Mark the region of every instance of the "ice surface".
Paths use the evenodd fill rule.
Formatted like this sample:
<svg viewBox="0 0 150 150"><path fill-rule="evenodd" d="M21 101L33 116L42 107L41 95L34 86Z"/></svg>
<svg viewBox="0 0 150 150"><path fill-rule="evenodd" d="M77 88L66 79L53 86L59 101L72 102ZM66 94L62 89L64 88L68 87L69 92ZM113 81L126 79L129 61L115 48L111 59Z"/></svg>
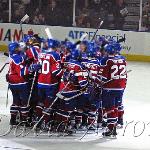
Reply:
<svg viewBox="0 0 150 150"><path fill-rule="evenodd" d="M7 150L5 149L10 150L16 150L14 149L21 150L36 150L34 149L29 147L21 144L19 144L15 142L13 142L9 140L4 139L0 139L0 150Z"/></svg>
<svg viewBox="0 0 150 150"><path fill-rule="evenodd" d="M56 137L56 136L48 138L49 137L28 137L22 138L24 137L17 138L13 136L9 137L0 138L0 150L6 149L6 146L11 147L15 143L19 144L23 144L22 149L31 149L30 146L34 149L41 150L41 149L46 150L69 150L67 149L76 150L84 149L89 150L96 150L100 149L105 150L121 150L125 149L128 150L132 149L139 150L150 150L150 123L149 125L150 119L150 63L128 62L128 69L133 70L128 75L128 82L124 97L125 113L125 124L131 122L127 127L125 131L125 129L118 130L119 134L116 139L110 139L102 138L101 134L89 134L85 136L82 140L78 140L82 135L71 137ZM0 114L9 114L9 107L6 108L7 83L5 80L5 75L8 69L8 65L0 75ZM0 55L0 68L4 64L6 60L6 56ZM9 92L9 106L12 100L11 96L11 92ZM20 147L22 145L17 145L16 147ZM23 145L27 145L27 148L25 147ZM6 142L4 138L8 140ZM12 148L7 148L9 150ZM135 127L135 132L134 130Z"/></svg>

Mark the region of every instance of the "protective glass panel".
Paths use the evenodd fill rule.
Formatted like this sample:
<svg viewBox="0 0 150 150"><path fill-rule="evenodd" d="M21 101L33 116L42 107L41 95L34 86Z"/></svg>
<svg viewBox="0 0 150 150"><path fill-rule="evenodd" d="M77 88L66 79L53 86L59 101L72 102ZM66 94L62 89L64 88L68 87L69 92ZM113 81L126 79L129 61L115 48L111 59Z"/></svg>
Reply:
<svg viewBox="0 0 150 150"><path fill-rule="evenodd" d="M31 17L27 20L26 19L26 23L35 24L45 25L64 26L72 26L72 16L73 4L73 0L12 0L12 22L17 23L19 23L22 17L26 14L27 14Z"/></svg>
<svg viewBox="0 0 150 150"><path fill-rule="evenodd" d="M137 30L138 28L139 23L140 7L140 0L115 0L84 0L81 2L80 0L76 0L76 26L81 27L86 27L97 28L100 21L101 20L105 21L104 22L102 28L107 29L127 30Z"/></svg>

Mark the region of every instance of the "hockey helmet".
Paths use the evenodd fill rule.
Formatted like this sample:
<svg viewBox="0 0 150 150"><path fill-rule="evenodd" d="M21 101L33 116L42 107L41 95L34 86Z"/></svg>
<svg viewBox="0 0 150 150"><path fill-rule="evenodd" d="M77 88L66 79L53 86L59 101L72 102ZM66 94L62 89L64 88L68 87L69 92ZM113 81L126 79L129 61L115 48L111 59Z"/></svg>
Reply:
<svg viewBox="0 0 150 150"><path fill-rule="evenodd" d="M28 43L29 41L33 36L31 35L26 35L28 34L24 35L23 42Z"/></svg>
<svg viewBox="0 0 150 150"><path fill-rule="evenodd" d="M89 49L94 48L95 44L95 42L89 42L88 44L88 48L91 48Z"/></svg>
<svg viewBox="0 0 150 150"><path fill-rule="evenodd" d="M111 38L108 39L108 43L112 44L116 43L116 40L111 37Z"/></svg>
<svg viewBox="0 0 150 150"><path fill-rule="evenodd" d="M49 39L47 40L48 44L48 48L57 48L60 44L60 42L56 40L52 39Z"/></svg>
<svg viewBox="0 0 150 150"><path fill-rule="evenodd" d="M79 60L81 57L81 55L78 49L73 49L71 52L71 58L74 60Z"/></svg>
<svg viewBox="0 0 150 150"><path fill-rule="evenodd" d="M117 42L113 44L114 50L115 48L116 52L120 52L122 49L122 45L121 47L120 43L117 43Z"/></svg>
<svg viewBox="0 0 150 150"><path fill-rule="evenodd" d="M24 42L20 42L18 43L20 48L23 49L26 47L26 43Z"/></svg>
<svg viewBox="0 0 150 150"><path fill-rule="evenodd" d="M15 42L11 42L8 46L9 51L10 55L14 54L16 50L19 46L19 43Z"/></svg>
<svg viewBox="0 0 150 150"><path fill-rule="evenodd" d="M72 42L68 41L65 42L65 47L68 49L74 49L75 47L75 46Z"/></svg>
<svg viewBox="0 0 150 150"><path fill-rule="evenodd" d="M107 53L111 55L111 54L115 54L116 51L113 45L111 44L107 44L107 46L106 44L104 48Z"/></svg>
<svg viewBox="0 0 150 150"><path fill-rule="evenodd" d="M89 42L86 40L82 40L84 41L81 41L80 45L85 45L83 46L88 47Z"/></svg>
<svg viewBox="0 0 150 150"><path fill-rule="evenodd" d="M92 58L95 57L96 57L96 48L88 48L87 55L87 56Z"/></svg>
<svg viewBox="0 0 150 150"><path fill-rule="evenodd" d="M103 42L106 41L105 37L104 36L100 36L98 40L99 42Z"/></svg>

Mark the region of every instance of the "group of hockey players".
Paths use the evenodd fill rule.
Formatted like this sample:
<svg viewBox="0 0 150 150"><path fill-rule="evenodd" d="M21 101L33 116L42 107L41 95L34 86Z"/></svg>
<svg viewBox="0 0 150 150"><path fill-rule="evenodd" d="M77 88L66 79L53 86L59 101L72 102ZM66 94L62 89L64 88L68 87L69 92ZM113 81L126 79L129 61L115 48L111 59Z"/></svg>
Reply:
<svg viewBox="0 0 150 150"><path fill-rule="evenodd" d="M103 131L103 136L117 135L116 128L123 126L123 116L124 112L122 100L123 95L126 85L127 79L126 60L120 53L122 48L119 42L112 39L107 39L102 36L92 41L83 40L79 42L75 43L70 42L69 40L59 41L55 39L45 39L31 33L23 36L25 37L19 42L12 42L8 45L10 61L9 66L9 70L5 77L7 81L13 97L13 102L10 108L11 117L10 121L10 125L14 126L18 124L18 112L20 116L20 121L27 121L33 124L33 116L35 116L35 120L44 122L46 128L51 121L53 121L57 124L63 122L67 124L72 129L85 128L90 129L94 129L96 124L99 127L106 127L107 130ZM41 124L39 123L39 129Z"/></svg>

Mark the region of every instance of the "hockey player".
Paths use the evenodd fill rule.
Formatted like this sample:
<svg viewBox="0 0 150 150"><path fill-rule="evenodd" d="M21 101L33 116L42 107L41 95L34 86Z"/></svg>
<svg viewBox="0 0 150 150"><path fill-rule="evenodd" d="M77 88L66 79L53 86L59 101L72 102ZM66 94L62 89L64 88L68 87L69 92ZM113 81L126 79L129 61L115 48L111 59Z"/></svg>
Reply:
<svg viewBox="0 0 150 150"><path fill-rule="evenodd" d="M115 107L118 107L118 115L117 128L123 128L123 122L124 108L123 104L122 95L118 100L117 106ZM126 58L120 54L120 52L122 49L121 45L117 42L115 42L114 41L113 46L116 52L115 57L118 59L124 60L126 63ZM121 91L124 92L124 89Z"/></svg>
<svg viewBox="0 0 150 150"><path fill-rule="evenodd" d="M106 56L105 48L104 50L105 45L109 43L107 39L106 41L106 38L102 36L100 36L98 40L95 41L96 45L100 48L99 49L97 52L98 58L100 62L102 58Z"/></svg>
<svg viewBox="0 0 150 150"><path fill-rule="evenodd" d="M71 50L75 48L75 46L72 42L68 41L65 41L64 44L64 48L62 49L62 53L61 62L64 63L68 62L70 60L71 56Z"/></svg>
<svg viewBox="0 0 150 150"><path fill-rule="evenodd" d="M35 37L31 37L29 40L30 47L25 51L27 59L30 61L29 65L35 63L37 63L38 59L38 56L41 51L40 48L41 45L40 44Z"/></svg>
<svg viewBox="0 0 150 150"><path fill-rule="evenodd" d="M79 48L79 49L81 53L82 62L83 64L87 62L88 60L87 53L88 47L88 43L89 45L88 41L85 41L85 40L81 42Z"/></svg>
<svg viewBox="0 0 150 150"><path fill-rule="evenodd" d="M100 63L98 59L96 57L97 52L95 48L94 46L93 48L94 44L92 47L89 47L87 52L88 60L86 67L88 71L89 75L89 79L88 90L87 98L89 99L89 111L91 114L95 114L96 114L96 113L100 107L100 92L99 85L98 87L97 81L99 81L99 77ZM92 116L90 117L89 115L88 121L88 125L90 125L93 121L93 125L94 125L95 116L93 115L93 118ZM94 126L90 126L93 127L94 127Z"/></svg>
<svg viewBox="0 0 150 150"><path fill-rule="evenodd" d="M33 64L37 64L38 63L38 59L39 55L41 52L41 43L38 36L36 35L27 35L28 38L27 39L28 47L25 52L25 58L26 66L29 67L31 66L33 70L34 69L35 69ZM26 75L26 78L28 82L28 88L30 89L31 95L30 101L30 105L32 108L29 114L30 114L31 117L33 113L33 111L34 111L37 104L38 94L37 79L38 81L38 73L35 71L31 72L30 74ZM32 85L33 83L33 87L31 90Z"/></svg>
<svg viewBox="0 0 150 150"><path fill-rule="evenodd" d="M84 90L86 89L88 82L88 75L87 71L82 68L81 59L79 50L75 49L71 51L71 58L69 62L68 63L65 74L63 75L66 75L67 85L66 83L65 87L61 93L64 97L69 98L74 96L78 94ZM61 101L61 104L59 108L60 109L67 112L72 112L76 109L77 110L82 110L83 113L84 107L86 107L86 99L85 99L83 94L79 96L70 100L71 101ZM63 114L62 115L63 117Z"/></svg>
<svg viewBox="0 0 150 150"><path fill-rule="evenodd" d="M44 118L46 123L49 121L50 117L49 109L48 109L49 107L52 103L58 90L58 85L63 72L61 68L60 60L60 56L59 55L56 51L58 46L58 42L56 40L52 39L48 39L48 49L46 53L41 53L39 57L39 63L42 65L39 73L38 80L38 94L39 98L37 107L36 108L37 114L39 117L43 114L41 113L45 114L45 118Z"/></svg>
<svg viewBox="0 0 150 150"><path fill-rule="evenodd" d="M10 121L10 125L16 125L16 117L19 112L21 113L21 120L25 120L24 121L27 119L29 111L29 107L27 107L29 92L27 83L25 79L24 78L24 73L29 71L25 69L27 69L25 66L24 60L22 56L19 48L19 44L17 42L13 42L9 44L8 49L9 47L10 59L10 65L8 73L6 76L6 78L9 84L9 87L12 93L13 97L13 103L10 108L11 117Z"/></svg>
<svg viewBox="0 0 150 150"><path fill-rule="evenodd" d="M118 101L122 98L124 89L125 89L126 85L127 78L126 69L126 62L125 60L118 57L114 57L116 52L113 46L114 45L109 44L105 47L106 49L107 54L108 52L108 56L102 59L101 62L101 66L103 67L102 78L103 84L102 99L102 103L105 113L105 114L107 117L108 131L104 132L103 133L104 136L117 135L116 129L118 114Z"/></svg>

